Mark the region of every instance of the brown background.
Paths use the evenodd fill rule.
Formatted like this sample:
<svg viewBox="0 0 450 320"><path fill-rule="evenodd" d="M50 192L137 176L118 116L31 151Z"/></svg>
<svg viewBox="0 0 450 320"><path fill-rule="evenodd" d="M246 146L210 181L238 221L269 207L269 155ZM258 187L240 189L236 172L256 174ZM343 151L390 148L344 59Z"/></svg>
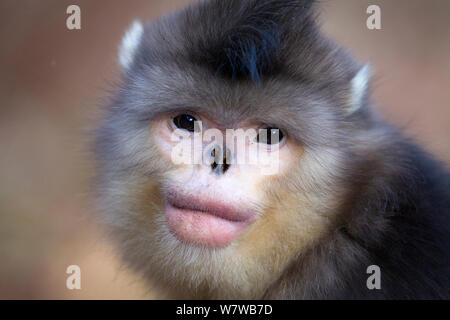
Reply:
<svg viewBox="0 0 450 320"><path fill-rule="evenodd" d="M189 0L78 1L50 0L1 0L0 5L0 276L0 298L158 298L158 292L144 288L139 278L123 268L114 256L111 246L91 220L94 211L90 205L89 190L92 165L85 148L87 141L85 129L90 127L107 89L120 73L115 52L124 31L134 18L154 19L166 12L184 6ZM407 133L446 163L450 165L450 2L446 0L404 0L388 1L328 0L321 4L323 29L340 43L349 48L359 60L371 62L375 71L374 98L381 113L390 121L404 127ZM66 30L66 7L71 4L79 4L82 12L82 31ZM368 4L380 5L382 12L382 31L369 31L365 25ZM66 290L66 266L78 264L82 270L82 291Z"/></svg>

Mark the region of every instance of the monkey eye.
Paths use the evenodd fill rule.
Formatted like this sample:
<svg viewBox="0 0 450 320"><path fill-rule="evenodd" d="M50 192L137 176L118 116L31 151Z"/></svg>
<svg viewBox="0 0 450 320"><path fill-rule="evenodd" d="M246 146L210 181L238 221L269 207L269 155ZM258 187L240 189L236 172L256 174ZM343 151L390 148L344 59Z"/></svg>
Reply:
<svg viewBox="0 0 450 320"><path fill-rule="evenodd" d="M258 143L262 143L270 145L274 145L279 143L283 140L284 136L283 132L279 129L278 128L268 127L269 128L262 129L260 130L258 135L257 137L257 141Z"/></svg>
<svg viewBox="0 0 450 320"><path fill-rule="evenodd" d="M195 132L195 123L197 120L196 118L188 114L183 114L176 116L173 120L173 122L177 128L189 131L190 132Z"/></svg>

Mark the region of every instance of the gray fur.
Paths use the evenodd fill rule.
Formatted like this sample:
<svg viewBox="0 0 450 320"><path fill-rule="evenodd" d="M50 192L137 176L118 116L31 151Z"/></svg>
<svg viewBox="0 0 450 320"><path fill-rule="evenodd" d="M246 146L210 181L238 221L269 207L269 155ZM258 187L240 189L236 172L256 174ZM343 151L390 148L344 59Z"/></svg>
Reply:
<svg viewBox="0 0 450 320"><path fill-rule="evenodd" d="M122 84L113 97L103 122L97 132L98 179L101 198L105 208L105 220L114 230L125 260L133 268L151 278L154 273L164 285L176 288L183 297L194 298L286 298L290 299L339 298L449 298L449 215L448 176L440 165L401 137L398 132L382 122L372 110L367 92L361 94L358 108L351 107L352 81L360 68L345 51L320 34L316 26L313 1L251 0L208 0L145 25L145 31L134 61L125 72ZM119 195L116 190L119 186L128 190L137 190L146 184L146 179L155 179L164 166L148 146L148 121L167 111L193 109L211 116L225 127L244 119L261 120L281 128L305 147L307 156L316 160L315 166L326 174L327 184L311 172L299 177L292 177L285 183L298 193L311 192L311 196L324 199L317 206L317 214L329 216L332 222L328 235L303 252L299 252L281 275L276 275L268 289L255 295L241 296L230 289L226 296L221 289L227 286L225 274L222 283L217 276L203 279L199 273L197 282L179 275L179 282L174 282L169 273L177 273L164 267L194 259L194 255L219 259L213 253L183 251L185 255L157 264L147 246L150 240L145 232L134 230L134 224L149 225L148 221L134 211L133 197L126 193ZM377 263L383 270L383 291L369 291L365 286L365 267ZM337 205L327 198L339 199Z"/></svg>

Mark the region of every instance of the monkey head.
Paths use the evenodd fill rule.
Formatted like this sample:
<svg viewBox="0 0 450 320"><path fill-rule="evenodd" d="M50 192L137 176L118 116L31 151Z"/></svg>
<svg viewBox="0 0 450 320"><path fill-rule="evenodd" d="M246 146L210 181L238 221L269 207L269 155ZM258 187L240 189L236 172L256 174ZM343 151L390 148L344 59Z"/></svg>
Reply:
<svg viewBox="0 0 450 320"><path fill-rule="evenodd" d="M368 103L369 68L357 66L347 54L318 32L313 1L245 0L208 0L144 25L136 21L125 36L119 54L124 71L123 81L113 96L97 134L97 147L100 199L104 211L103 220L112 230L124 261L151 281L177 297L214 298L259 298L291 261L319 242L340 219L339 210L345 196L348 171L353 154L371 151L354 148L357 139L369 134L373 119Z"/></svg>

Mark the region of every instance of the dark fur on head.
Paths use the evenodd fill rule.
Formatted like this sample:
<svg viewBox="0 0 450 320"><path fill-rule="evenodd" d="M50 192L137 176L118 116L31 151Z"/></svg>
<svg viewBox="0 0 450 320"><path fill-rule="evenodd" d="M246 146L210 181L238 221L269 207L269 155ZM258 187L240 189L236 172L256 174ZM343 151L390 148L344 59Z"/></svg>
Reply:
<svg viewBox="0 0 450 320"><path fill-rule="evenodd" d="M259 82L263 76L272 73L279 72L282 67L283 54L294 31L308 33L313 32L312 17L312 7L313 1L308 0L298 1L283 1L251 0L243 5L242 1L218 1L208 3L192 12L188 17L200 22L200 27L211 31L205 32L199 31L200 39L194 41L188 50L193 61L211 68L224 77L249 79ZM293 25L302 25L303 29L292 28ZM195 30L190 30L186 36L191 36ZM213 5L216 8L212 15L210 9Z"/></svg>
<svg viewBox="0 0 450 320"><path fill-rule="evenodd" d="M125 262L181 297L193 298L450 298L449 270L450 244L449 215L450 211L449 178L443 167L379 119L372 110L365 84L359 87L356 101L351 83L360 68L344 51L321 34L315 24L314 0L212 0L201 2L147 25L131 64L97 134L97 150L101 199L106 211L105 220L112 227ZM209 116L224 127L246 120L273 124L287 132L304 149L291 174L260 187L275 187L265 194L275 207L263 216L268 227L242 258L231 248L212 252L183 245L166 232L163 215L158 209L161 201L160 187L156 182L172 165L161 158L150 143L149 121L162 114L187 109ZM382 290L368 290L366 268L373 264L381 267ZM280 218L290 217L286 226Z"/></svg>
<svg viewBox="0 0 450 320"><path fill-rule="evenodd" d="M234 80L251 80L261 84L262 80L277 76L301 78L305 81L309 79L317 84L320 77L322 87L330 86L331 82L321 75L326 74L332 76L334 85L339 80L346 86L357 70L357 66L336 46L318 33L314 0L250 0L246 1L236 0L209 0L193 5L181 12L167 17L158 25L153 24L147 28L153 28L152 37L142 49L138 65L142 63L151 65L162 56L172 59L180 64L188 63L204 67L214 75ZM170 27L171 37L166 34Z"/></svg>

